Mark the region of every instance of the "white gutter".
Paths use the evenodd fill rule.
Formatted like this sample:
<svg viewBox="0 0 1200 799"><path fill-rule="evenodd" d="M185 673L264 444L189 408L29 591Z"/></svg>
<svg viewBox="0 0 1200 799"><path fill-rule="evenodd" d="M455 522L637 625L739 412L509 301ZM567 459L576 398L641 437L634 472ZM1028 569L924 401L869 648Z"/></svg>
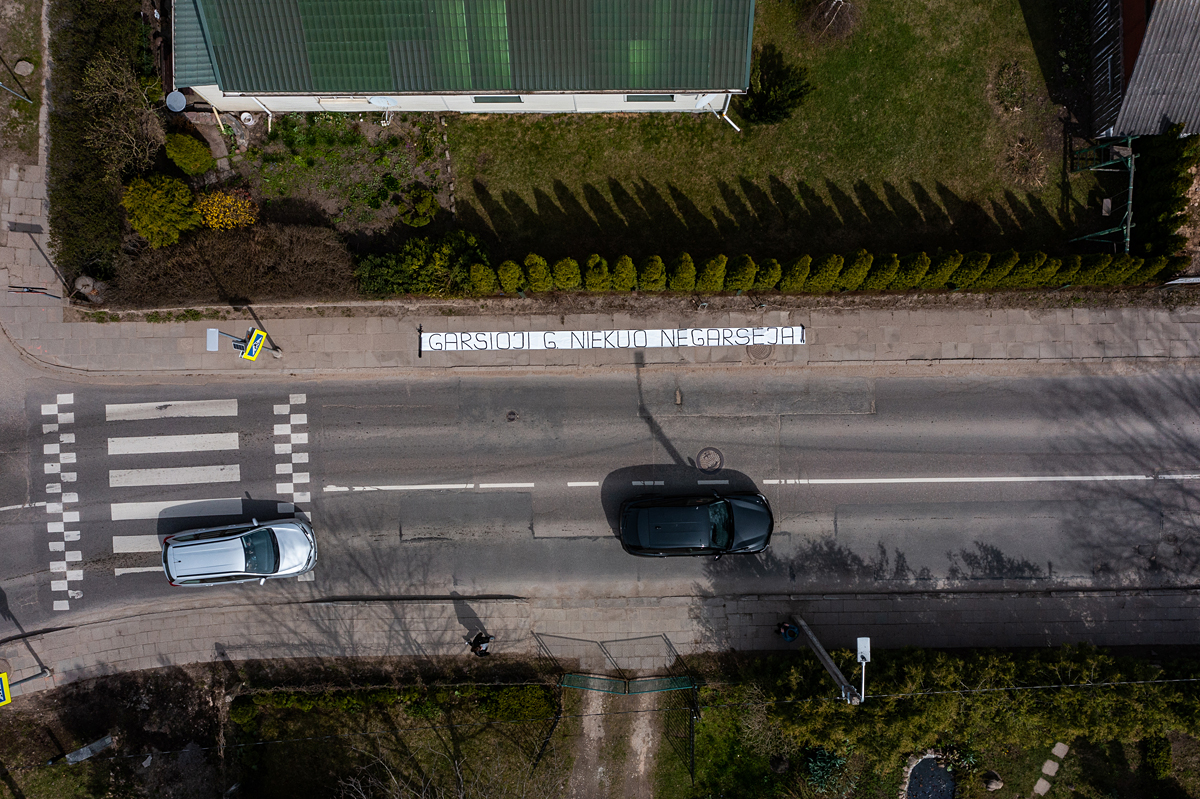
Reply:
<svg viewBox="0 0 1200 799"><path fill-rule="evenodd" d="M266 112L268 116L268 133L270 133L273 120L273 114L257 97L251 96L250 98Z"/></svg>

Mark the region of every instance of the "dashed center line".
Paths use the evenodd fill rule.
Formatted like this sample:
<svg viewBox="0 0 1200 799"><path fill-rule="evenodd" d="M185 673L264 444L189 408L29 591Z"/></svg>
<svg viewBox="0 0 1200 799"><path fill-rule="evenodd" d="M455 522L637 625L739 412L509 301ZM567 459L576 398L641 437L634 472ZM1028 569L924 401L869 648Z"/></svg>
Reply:
<svg viewBox="0 0 1200 799"><path fill-rule="evenodd" d="M521 488L535 488L535 483L482 483L478 485L480 489Z"/></svg>
<svg viewBox="0 0 1200 799"><path fill-rule="evenodd" d="M388 491L431 490L457 490L474 488L474 484L427 484L423 485L398 485L376 486L325 486L323 491L331 493L341 492Z"/></svg>

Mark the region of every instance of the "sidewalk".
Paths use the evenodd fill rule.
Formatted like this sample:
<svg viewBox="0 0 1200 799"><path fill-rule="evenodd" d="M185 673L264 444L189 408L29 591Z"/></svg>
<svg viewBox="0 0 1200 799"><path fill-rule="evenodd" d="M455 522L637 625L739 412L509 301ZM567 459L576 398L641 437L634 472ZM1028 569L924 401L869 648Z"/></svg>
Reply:
<svg viewBox="0 0 1200 799"><path fill-rule="evenodd" d="M1200 358L1200 308L1104 308L1033 311L1011 309L894 311L881 309L788 311L698 312L678 315L581 314L561 316L437 316L407 312L395 304L380 304L378 317L265 319L262 325L283 354L279 359L264 351L254 363L239 359L225 337L218 352L205 352L206 329L213 327L240 337L253 320L163 322L63 322L64 304L40 295L9 293L0 308L0 327L16 347L42 364L95 374L372 374L452 368L628 367L633 364L817 367L976 366L1139 363L1158 364ZM418 326L426 333L565 330L572 331L697 328L779 327L804 326L807 344L760 347L734 345L639 349L560 349L521 351L418 352ZM0 271L12 284L54 286L48 266L10 264ZM4 259L34 262L41 258L37 249L23 248L19 235L9 232L6 239L15 244L0 251Z"/></svg>
<svg viewBox="0 0 1200 799"><path fill-rule="evenodd" d="M530 599L446 599L248 605L152 612L120 620L84 623L0 645L13 682L38 674L44 664L52 675L13 688L16 696L108 674L175 665L272 658L401 657L469 657L466 640L481 625L497 637L492 649L497 655L552 656L562 668L594 673L660 674L674 661L673 648L685 657L699 652L789 649L801 654L802 648L786 644L773 632L779 621L794 615L804 618L828 649L853 649L857 636L871 636L877 659L886 658L886 650L902 647L1043 647L1086 641L1101 646L1167 646L1200 644L1200 592L1167 590L1138 592L972 593L855 594L816 596L650 597L580 600Z"/></svg>
<svg viewBox="0 0 1200 799"><path fill-rule="evenodd" d="M262 325L283 353L281 359L264 352L254 363L239 359L223 337L220 352L206 352L206 330L211 326L240 337L254 320L201 321L176 323L65 321L80 317L66 302L35 294L6 293L0 303L0 327L17 349L41 364L96 374L264 374L377 373L457 367L473 368L626 367L634 363L687 365L702 364L826 367L1065 364L1159 363L1200 357L1200 308L1078 308L1038 311L1007 309L959 310L775 310L755 308L747 297L745 311L695 310L685 314L465 315L414 311L412 303L358 303L355 311L377 314L334 318L341 310L331 307L326 317L266 319ZM770 327L805 326L807 344L775 347L708 346L653 349L599 349L418 353L418 327L429 333L446 332ZM62 295L62 285L50 264L44 146L37 165L9 165L0 179L0 277L6 285L40 287Z"/></svg>

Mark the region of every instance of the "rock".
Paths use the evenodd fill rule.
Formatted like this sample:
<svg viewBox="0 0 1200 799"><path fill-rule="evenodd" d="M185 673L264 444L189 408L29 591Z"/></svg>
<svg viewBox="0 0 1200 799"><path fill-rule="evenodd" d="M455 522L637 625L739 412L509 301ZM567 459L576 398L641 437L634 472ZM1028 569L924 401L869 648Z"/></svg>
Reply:
<svg viewBox="0 0 1200 799"><path fill-rule="evenodd" d="M1004 782L996 772L992 771L987 771L982 776L984 786L988 792L1000 791L1004 786Z"/></svg>
<svg viewBox="0 0 1200 799"><path fill-rule="evenodd" d="M24 60L19 60L14 67L14 71L18 76L23 77L31 75L35 68L33 64Z"/></svg>

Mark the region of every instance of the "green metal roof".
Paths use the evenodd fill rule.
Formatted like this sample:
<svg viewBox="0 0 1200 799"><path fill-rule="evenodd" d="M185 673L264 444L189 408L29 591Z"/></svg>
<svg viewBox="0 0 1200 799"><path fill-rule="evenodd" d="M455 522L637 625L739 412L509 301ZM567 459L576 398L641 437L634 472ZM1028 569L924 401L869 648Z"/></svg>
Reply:
<svg viewBox="0 0 1200 799"><path fill-rule="evenodd" d="M174 12L174 35L173 39L174 85L182 87L212 85L217 83L208 48L204 36L195 0L177 0Z"/></svg>
<svg viewBox="0 0 1200 799"><path fill-rule="evenodd" d="M176 0L176 75L179 86L190 85L179 76L204 76L204 52L218 84L225 91L256 93L322 93L612 91L693 91L743 89L747 87L754 0ZM188 12L197 13L206 49L196 48L179 36Z"/></svg>

